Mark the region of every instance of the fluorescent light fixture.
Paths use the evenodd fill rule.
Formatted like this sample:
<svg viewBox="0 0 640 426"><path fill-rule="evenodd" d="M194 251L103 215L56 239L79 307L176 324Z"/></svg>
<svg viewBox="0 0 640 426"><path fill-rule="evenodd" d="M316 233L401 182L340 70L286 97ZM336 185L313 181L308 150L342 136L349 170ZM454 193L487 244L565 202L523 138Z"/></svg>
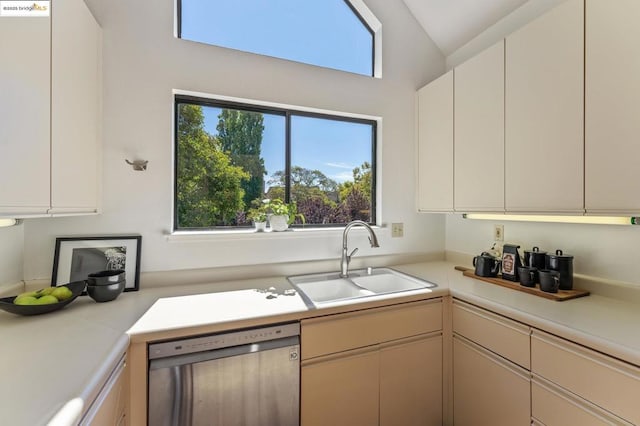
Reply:
<svg viewBox="0 0 640 426"><path fill-rule="evenodd" d="M0 227L7 227L16 225L20 222L16 219L10 218L0 218Z"/></svg>
<svg viewBox="0 0 640 426"><path fill-rule="evenodd" d="M515 221L536 222L559 223L594 224L619 225L633 225L640 224L640 218L634 217L589 216L570 216L524 215L494 214L468 213L470 214L463 214L463 218L470 219L474 219L500 221Z"/></svg>

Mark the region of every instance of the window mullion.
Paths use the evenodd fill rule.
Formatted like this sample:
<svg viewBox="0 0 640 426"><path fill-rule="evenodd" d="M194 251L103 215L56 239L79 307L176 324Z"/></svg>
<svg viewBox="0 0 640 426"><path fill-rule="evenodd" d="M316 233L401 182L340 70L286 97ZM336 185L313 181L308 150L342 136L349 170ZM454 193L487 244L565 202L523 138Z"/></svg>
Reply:
<svg viewBox="0 0 640 426"><path fill-rule="evenodd" d="M285 130L285 202L290 204L291 200L291 114L288 110L286 113Z"/></svg>

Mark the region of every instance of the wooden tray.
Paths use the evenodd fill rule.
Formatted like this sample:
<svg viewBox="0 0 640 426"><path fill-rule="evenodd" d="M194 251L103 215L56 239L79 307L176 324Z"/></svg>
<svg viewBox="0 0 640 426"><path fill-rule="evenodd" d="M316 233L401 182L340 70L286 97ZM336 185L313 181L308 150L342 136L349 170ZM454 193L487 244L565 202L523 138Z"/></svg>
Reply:
<svg viewBox="0 0 640 426"><path fill-rule="evenodd" d="M558 290L558 293L553 293L545 292L540 289L538 284L534 287L526 287L517 282L510 281L495 277L482 277L475 275L474 270L470 268L460 266L456 266L455 269L464 273L462 275L473 278L504 287L516 290L548 299L558 301L564 301L590 295L589 291L576 289L568 290Z"/></svg>

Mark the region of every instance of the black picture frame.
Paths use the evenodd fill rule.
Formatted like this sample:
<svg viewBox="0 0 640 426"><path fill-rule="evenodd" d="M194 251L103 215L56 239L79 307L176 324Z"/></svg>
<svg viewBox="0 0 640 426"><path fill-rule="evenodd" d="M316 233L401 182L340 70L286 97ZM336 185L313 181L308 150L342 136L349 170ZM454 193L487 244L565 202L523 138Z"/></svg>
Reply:
<svg viewBox="0 0 640 426"><path fill-rule="evenodd" d="M51 286L57 286L66 284L70 282L85 280L89 273L112 269L124 269L126 273L126 285L124 291L139 291L139 285L141 250L141 235L116 235L112 236L90 236L56 237Z"/></svg>

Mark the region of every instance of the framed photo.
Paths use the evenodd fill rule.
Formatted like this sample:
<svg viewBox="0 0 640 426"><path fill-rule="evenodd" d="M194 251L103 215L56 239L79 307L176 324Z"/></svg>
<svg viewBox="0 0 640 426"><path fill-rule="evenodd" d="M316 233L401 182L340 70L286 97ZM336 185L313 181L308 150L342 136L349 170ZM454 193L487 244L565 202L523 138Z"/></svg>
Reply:
<svg viewBox="0 0 640 426"><path fill-rule="evenodd" d="M139 287L139 276L141 241L141 235L131 236L101 236L79 237L57 237L56 241L52 279L52 286L64 285L70 282L85 280L90 273L108 270L124 269L126 282L125 291L137 291Z"/></svg>

